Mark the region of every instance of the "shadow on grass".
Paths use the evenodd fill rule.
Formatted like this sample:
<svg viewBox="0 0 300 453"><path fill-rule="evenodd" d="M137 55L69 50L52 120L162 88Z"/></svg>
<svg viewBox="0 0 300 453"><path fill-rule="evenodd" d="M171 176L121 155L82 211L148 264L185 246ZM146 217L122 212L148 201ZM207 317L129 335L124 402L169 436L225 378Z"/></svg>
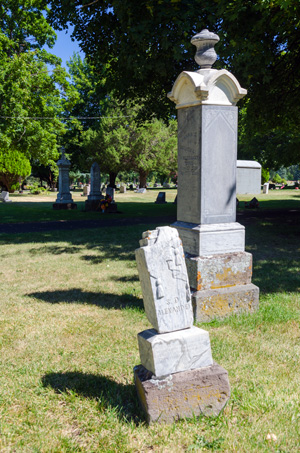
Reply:
<svg viewBox="0 0 300 453"><path fill-rule="evenodd" d="M86 398L98 400L98 409L102 411L110 409L116 413L120 420L128 422L132 422L137 425L141 424L144 420L143 414L139 406L134 384L122 385L104 376L98 375L88 374L80 372L58 372L46 374L42 378L42 383L44 387L52 387L58 394L74 392L78 395Z"/></svg>
<svg viewBox="0 0 300 453"><path fill-rule="evenodd" d="M143 301L135 296L130 294L118 295L98 292L96 293L89 291L84 291L79 288L74 288L67 290L61 290L38 292L28 293L24 295L51 304L68 303L94 305L104 308L111 309L118 309L131 308L141 310L143 309Z"/></svg>

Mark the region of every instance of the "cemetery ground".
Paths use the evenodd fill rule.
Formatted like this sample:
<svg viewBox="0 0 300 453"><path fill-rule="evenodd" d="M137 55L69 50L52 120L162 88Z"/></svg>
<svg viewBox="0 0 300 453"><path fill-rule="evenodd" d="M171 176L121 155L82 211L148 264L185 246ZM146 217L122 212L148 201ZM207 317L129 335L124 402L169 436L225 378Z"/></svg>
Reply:
<svg viewBox="0 0 300 453"><path fill-rule="evenodd" d="M150 327L144 312L134 254L143 231L156 228L157 223L149 223L118 226L118 219L140 217L175 216L175 204L154 205L158 191L148 191L146 196L132 193L117 195L118 208L123 214L84 213L80 210L83 197L73 199L79 205L77 211L54 211L50 208L56 196L10 196L14 203L0 205L1 222L9 226L13 221L22 222L85 219L116 219L115 226L12 234L0 233L1 278L0 315L0 342L1 346L0 375L0 452L151 452L210 451L239 452L289 452L300 451L299 361L300 355L300 282L299 209L300 195L295 191L275 191L257 197L261 204L258 211L240 209L237 220L246 226L246 250L253 254L253 281L260 289L260 308L256 313L198 325L210 332L213 359L228 371L232 395L224 411L217 417L203 417L180 421L171 425L147 425L139 407L133 382L133 367L139 363L137 333ZM176 191L166 191L168 201L173 201ZM249 195L238 199L250 201Z"/></svg>

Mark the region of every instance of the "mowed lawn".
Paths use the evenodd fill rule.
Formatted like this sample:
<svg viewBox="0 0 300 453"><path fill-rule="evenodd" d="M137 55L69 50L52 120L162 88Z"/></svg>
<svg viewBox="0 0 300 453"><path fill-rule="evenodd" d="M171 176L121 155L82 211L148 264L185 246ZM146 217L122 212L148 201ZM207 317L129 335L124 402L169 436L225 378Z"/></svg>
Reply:
<svg viewBox="0 0 300 453"><path fill-rule="evenodd" d="M256 313L198 325L209 330L214 360L228 370L232 395L224 411L217 417L201 417L180 421L171 425L147 425L138 404L133 381L133 367L139 363L137 333L151 326L145 316L134 255L143 231L155 228L159 224L147 222L143 225L118 226L118 218L175 215L175 190L166 191L168 204L154 205L158 191L148 191L146 195L131 193L117 195L119 214L84 213L81 209L84 202L79 193L73 197L79 204L78 212L52 211L55 195L41 197L12 195L13 204L0 203L0 223L97 218L116 218L116 226L68 231L49 231L44 233L0 234L1 280L0 305L0 452L170 452L205 451L244 452L300 452L299 362L300 358L300 215L294 212L300 205L300 195L295 191L275 191L258 197L261 209L286 209L279 217L263 216L246 219L242 206L237 220L245 223L247 250L254 255L253 283L260 287L260 308ZM251 197L245 196L238 199L250 201Z"/></svg>

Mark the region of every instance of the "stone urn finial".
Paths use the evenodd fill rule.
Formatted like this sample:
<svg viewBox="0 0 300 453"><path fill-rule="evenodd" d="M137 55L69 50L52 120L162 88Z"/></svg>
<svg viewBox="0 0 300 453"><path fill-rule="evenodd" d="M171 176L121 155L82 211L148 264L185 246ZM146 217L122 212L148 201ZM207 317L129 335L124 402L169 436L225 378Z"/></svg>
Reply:
<svg viewBox="0 0 300 453"><path fill-rule="evenodd" d="M214 46L220 39L218 35L213 33L206 29L204 29L199 33L193 36L190 42L198 48L195 55L195 61L199 64L201 69L210 69L217 59L217 55L214 49Z"/></svg>

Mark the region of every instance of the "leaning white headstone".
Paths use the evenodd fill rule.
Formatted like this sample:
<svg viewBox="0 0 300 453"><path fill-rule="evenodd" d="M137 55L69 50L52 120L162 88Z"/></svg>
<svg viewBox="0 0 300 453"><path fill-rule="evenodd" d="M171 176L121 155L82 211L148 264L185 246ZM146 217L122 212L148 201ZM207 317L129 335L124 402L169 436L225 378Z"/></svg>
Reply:
<svg viewBox="0 0 300 453"><path fill-rule="evenodd" d="M141 247L136 250L136 256L145 309L148 318L154 328L138 333L138 340L141 365L134 368L135 383L139 399L144 410L149 423L156 421L172 422L180 418L203 414L210 415L217 415L224 406L230 395L230 389L227 371L213 362L208 331L193 326L193 317L188 278L181 242L176 229L169 227L159 227L155 230L145 232L140 243Z"/></svg>
<svg viewBox="0 0 300 453"><path fill-rule="evenodd" d="M149 321L152 325L159 333L170 332L191 327L193 324L193 315L191 297L183 249L177 229L169 227L160 227L155 230L143 233L143 238L140 242L141 247L136 250L136 258L143 295L145 311Z"/></svg>

